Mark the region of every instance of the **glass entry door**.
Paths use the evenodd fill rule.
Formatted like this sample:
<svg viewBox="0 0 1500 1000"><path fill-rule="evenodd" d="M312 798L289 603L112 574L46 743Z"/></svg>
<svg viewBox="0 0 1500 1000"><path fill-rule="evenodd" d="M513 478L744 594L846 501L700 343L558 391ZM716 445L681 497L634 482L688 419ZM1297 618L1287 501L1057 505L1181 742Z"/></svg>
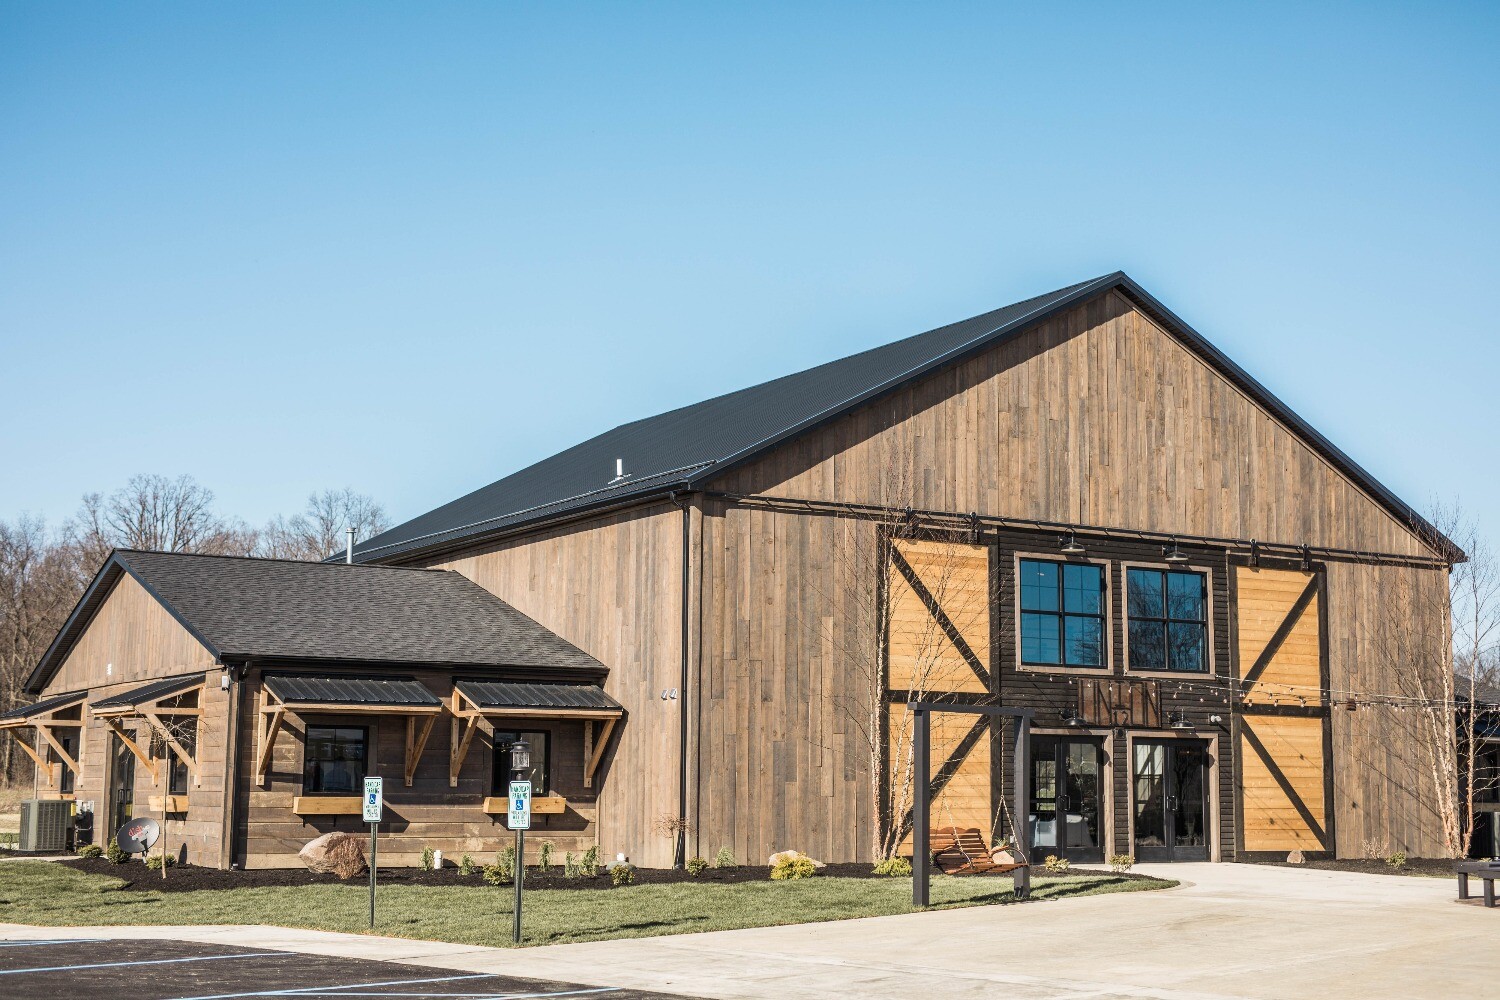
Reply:
<svg viewBox="0 0 1500 1000"><path fill-rule="evenodd" d="M110 774L108 824L102 835L104 844L113 837L118 828L133 818L133 800L136 758L117 735L112 734L110 740Z"/></svg>
<svg viewBox="0 0 1500 1000"><path fill-rule="evenodd" d="M1209 859L1207 792L1208 753L1205 744L1193 740L1135 741L1132 760L1134 850L1137 861L1205 861Z"/></svg>
<svg viewBox="0 0 1500 1000"><path fill-rule="evenodd" d="M1031 847L1038 859L1054 854L1074 861L1103 861L1102 814L1102 755L1099 740L1056 736L1036 736L1032 742L1030 799Z"/></svg>

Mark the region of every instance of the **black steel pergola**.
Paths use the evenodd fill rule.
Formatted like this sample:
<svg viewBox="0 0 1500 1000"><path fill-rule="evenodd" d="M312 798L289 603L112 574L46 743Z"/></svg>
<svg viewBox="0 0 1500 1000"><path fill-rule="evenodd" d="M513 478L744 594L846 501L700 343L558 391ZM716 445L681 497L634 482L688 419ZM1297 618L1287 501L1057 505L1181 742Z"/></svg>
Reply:
<svg viewBox="0 0 1500 1000"><path fill-rule="evenodd" d="M1029 847L1027 824L1027 785L1029 769L1029 732L1034 709L912 701L907 706L914 718L914 765L915 779L913 821L913 904L919 906L928 906L931 857L929 845L931 781L930 766L930 717L932 712L941 712L1011 718L1015 720L1013 739L1013 793L1015 805L1010 814L1016 854L1024 866L1012 872L1016 899L1026 899L1030 889Z"/></svg>

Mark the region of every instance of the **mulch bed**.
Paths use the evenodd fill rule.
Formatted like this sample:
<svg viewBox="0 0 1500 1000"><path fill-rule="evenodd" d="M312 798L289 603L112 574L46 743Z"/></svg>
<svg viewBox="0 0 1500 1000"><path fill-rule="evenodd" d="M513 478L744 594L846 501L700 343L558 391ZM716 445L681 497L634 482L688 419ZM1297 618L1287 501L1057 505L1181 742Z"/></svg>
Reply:
<svg viewBox="0 0 1500 1000"><path fill-rule="evenodd" d="M76 858L58 863L77 870L127 880L126 890L168 892L340 884L341 880L330 874L318 874L302 869L262 869L229 871L186 865L172 867L164 880L160 872L147 869L143 862L133 860L117 865L103 858L89 859ZM770 868L762 866L742 866L731 869L709 869L696 876L684 870L637 868L635 884L709 883L730 884L769 880ZM463 876L454 866L435 871L381 868L378 879L380 885L461 886L488 887L479 873ZM559 868L544 875L528 868L524 885L530 889L613 889L609 875L605 871L592 878L565 878ZM829 864L819 872L821 877L875 878L868 863ZM1149 876L1078 868L1070 870L1067 875L1103 876L1131 880L1152 880ZM1009 877L1001 875L972 875L964 878L997 878L1009 883ZM367 878L363 876L346 884L363 885ZM1036 875L1043 878L1047 873L1038 869Z"/></svg>
<svg viewBox="0 0 1500 1000"><path fill-rule="evenodd" d="M1392 867L1381 859L1307 860L1299 865L1282 861L1252 862L1271 866L1400 876L1436 876L1453 877L1455 860L1440 858L1408 858L1404 866Z"/></svg>

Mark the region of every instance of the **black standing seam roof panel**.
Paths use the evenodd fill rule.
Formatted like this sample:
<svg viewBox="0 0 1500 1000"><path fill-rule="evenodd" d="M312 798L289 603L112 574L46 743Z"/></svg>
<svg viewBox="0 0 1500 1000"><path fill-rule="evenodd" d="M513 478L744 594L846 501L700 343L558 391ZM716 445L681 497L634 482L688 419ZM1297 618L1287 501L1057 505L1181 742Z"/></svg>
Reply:
<svg viewBox="0 0 1500 1000"><path fill-rule="evenodd" d="M1119 289L1209 361L1225 377L1248 392L1401 522L1420 534L1430 530L1450 557L1462 558L1462 551L1432 530L1420 516L1207 341L1159 303L1122 272L1115 272L774 380L620 426L399 525L356 546L356 561L385 561L612 503L663 495L669 490L694 490L741 462L884 394L1031 328L1035 323L1111 289ZM627 477L615 478L615 460L623 460Z"/></svg>
<svg viewBox="0 0 1500 1000"><path fill-rule="evenodd" d="M623 711L623 706L600 688L592 685L472 680L462 679L455 683L460 692L480 708L503 708L559 710L574 709Z"/></svg>
<svg viewBox="0 0 1500 1000"><path fill-rule="evenodd" d="M360 705L380 705L432 707L441 705L441 700L419 681L408 677L380 678L296 675L267 675L265 685L276 696L289 704L305 702Z"/></svg>
<svg viewBox="0 0 1500 1000"><path fill-rule="evenodd" d="M0 714L0 720L7 720L21 718L29 718L33 716L42 714L65 705L72 701L85 699L87 695L87 691L75 691L46 698L32 704L16 707Z"/></svg>
<svg viewBox="0 0 1500 1000"><path fill-rule="evenodd" d="M152 682L142 687L95 702L90 706L95 710L118 707L128 707L166 697L205 682L205 673L201 671L191 674L183 675Z"/></svg>

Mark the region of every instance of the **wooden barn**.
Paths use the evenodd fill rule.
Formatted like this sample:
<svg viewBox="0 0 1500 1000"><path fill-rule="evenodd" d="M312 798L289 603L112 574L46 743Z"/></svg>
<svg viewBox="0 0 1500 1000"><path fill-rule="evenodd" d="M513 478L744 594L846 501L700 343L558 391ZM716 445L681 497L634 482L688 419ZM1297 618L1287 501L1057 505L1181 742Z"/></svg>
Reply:
<svg viewBox="0 0 1500 1000"><path fill-rule="evenodd" d="M385 775L395 864L428 846L450 853L500 847L494 755L516 731L547 734L536 776L558 808L538 837L659 867L727 847L747 861L793 847L830 861L868 860L908 843L913 777L908 699L1034 708L1027 801L1014 801L1004 735L981 716L937 715L933 731L933 822L998 840L1024 822L1035 853L1098 861L1120 852L1144 860L1219 860L1287 854L1444 853L1414 698L1443 675L1448 568L1464 553L1126 275L1114 273L786 377L619 427L362 543L348 566L117 553L30 681L39 702L0 721L35 740L39 792L117 806L123 761L134 758L134 800L181 795L183 841L202 864L290 865L301 842L343 823L348 779ZM160 739L168 711L198 713L192 745ZM660 831L685 819L683 841Z"/></svg>

